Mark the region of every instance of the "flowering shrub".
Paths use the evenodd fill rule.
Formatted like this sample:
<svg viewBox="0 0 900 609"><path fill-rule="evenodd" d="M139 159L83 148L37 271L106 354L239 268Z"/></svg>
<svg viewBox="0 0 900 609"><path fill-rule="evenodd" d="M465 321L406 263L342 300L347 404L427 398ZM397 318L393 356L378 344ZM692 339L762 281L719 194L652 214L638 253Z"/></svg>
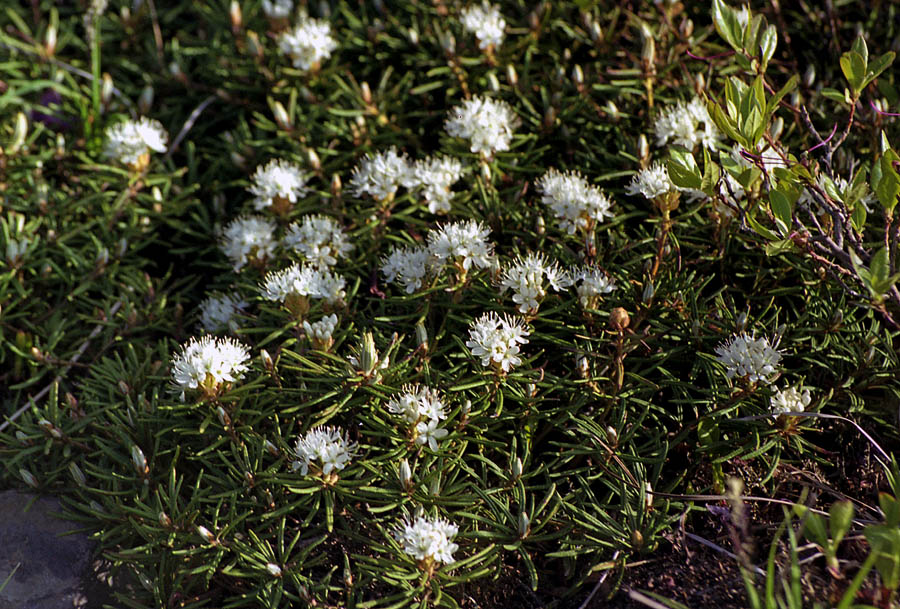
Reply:
<svg viewBox="0 0 900 609"><path fill-rule="evenodd" d="M813 478L818 496L854 497L884 529L860 529L848 561L832 539L818 539L828 565L804 558L803 569L869 590L891 590L898 472L881 444L896 439L899 225L894 217L900 181L891 3L874 3L864 20L850 2L829 8L830 39L820 48L822 16L802 2L731 8L723 2L431 3L253 1L149 3L53 3L41 0L0 13L0 100L0 315L3 482L64 496L68 514L96 533L105 556L134 583L121 593L129 607L330 607L589 606L588 594L635 575L629 566L673 552L671 526L709 532L739 525L737 477L758 501L796 502ZM783 517L760 506L757 526L722 533L719 547L777 527ZM709 496L730 501L732 517L704 524ZM876 558L859 564L864 544Z"/></svg>

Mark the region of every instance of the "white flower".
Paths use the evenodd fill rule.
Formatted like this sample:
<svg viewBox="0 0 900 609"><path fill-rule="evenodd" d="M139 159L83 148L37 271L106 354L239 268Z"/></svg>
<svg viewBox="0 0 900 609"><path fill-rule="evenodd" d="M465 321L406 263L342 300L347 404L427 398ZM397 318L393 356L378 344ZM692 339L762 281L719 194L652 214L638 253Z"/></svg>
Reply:
<svg viewBox="0 0 900 609"><path fill-rule="evenodd" d="M298 198L306 195L308 191L306 184L307 178L297 165L282 159L275 159L263 166L257 167L252 179L252 183L248 190L255 196L254 203L255 209L260 211L269 207L288 207L286 203L292 204L296 203Z"/></svg>
<svg viewBox="0 0 900 609"><path fill-rule="evenodd" d="M182 347L182 352L175 357L172 365L174 382L182 389L182 400L184 396L184 390L200 388L207 396L214 396L223 388L223 384L233 382L241 378L248 369L247 363L249 356L247 348L233 338L219 338L208 335L199 339L193 338Z"/></svg>
<svg viewBox="0 0 900 609"><path fill-rule="evenodd" d="M280 51L291 58L294 67L306 71L313 69L317 69L322 60L327 59L338 46L337 42L332 36L330 24L326 22L303 16L294 28L281 34L278 41Z"/></svg>
<svg viewBox="0 0 900 609"><path fill-rule="evenodd" d="M106 133L106 143L103 154L108 158L115 159L124 164L141 168L149 162L149 151L165 152L168 136L165 130L157 120L142 117L136 121L129 120L107 128Z"/></svg>
<svg viewBox="0 0 900 609"><path fill-rule="evenodd" d="M575 274L575 279L581 282L575 287L582 307L587 308L596 309L598 302L602 295L607 294L616 289L615 282L607 277L601 270L594 268L587 268L579 270Z"/></svg>
<svg viewBox="0 0 900 609"><path fill-rule="evenodd" d="M667 168L662 162L657 162L646 169L642 170L634 176L631 182L625 189L628 194L633 196L639 194L643 195L647 199L651 200L672 191L677 190L669 177Z"/></svg>
<svg viewBox="0 0 900 609"><path fill-rule="evenodd" d="M268 19L284 19L290 16L293 9L293 0L262 0L262 9Z"/></svg>
<svg viewBox="0 0 900 609"><path fill-rule="evenodd" d="M415 183L415 176L411 165L405 154L398 154L394 146L387 150L373 155L367 154L363 160L354 168L351 180L351 185L354 190L354 196L359 197L368 194L380 201L392 199L400 185L409 188Z"/></svg>
<svg viewBox="0 0 900 609"><path fill-rule="evenodd" d="M429 206L429 211L434 214L450 212L451 186L462 177L462 162L454 157L430 157L424 160L420 160L415 163L413 169L416 186L422 189L422 193Z"/></svg>
<svg viewBox="0 0 900 609"><path fill-rule="evenodd" d="M402 546L404 551L417 560L422 561L429 558L438 563L449 564L455 562L451 554L458 549L458 545L450 541L458 534L458 527L443 519L432 519L420 516L411 522L403 521L394 534L395 538Z"/></svg>
<svg viewBox="0 0 900 609"><path fill-rule="evenodd" d="M480 357L482 366L492 366L506 372L521 363L519 344L527 344L529 334L521 320L505 316L501 317L492 312L484 315L470 324L469 331L470 340L466 341L466 345L475 357Z"/></svg>
<svg viewBox="0 0 900 609"><path fill-rule="evenodd" d="M466 31L475 34L479 42L479 48L485 50L491 46L498 47L503 41L506 23L499 11L498 7L489 3L485 0L481 5L474 5L469 7L461 12L461 22Z"/></svg>
<svg viewBox="0 0 900 609"><path fill-rule="evenodd" d="M263 263L274 255L277 242L274 236L277 224L272 220L261 216L250 215L239 217L231 222L224 230L220 249L231 259L235 271L239 271L245 264L254 262Z"/></svg>
<svg viewBox="0 0 900 609"><path fill-rule="evenodd" d="M297 440L294 451L297 460L291 465L295 472L298 468L304 476L308 474L311 465L325 476L344 469L356 453L357 445L353 443L335 427L319 427L308 432Z"/></svg>
<svg viewBox="0 0 900 609"><path fill-rule="evenodd" d="M720 138L718 130L711 118L703 101L696 97L688 103L680 102L665 109L657 118L654 125L657 146L665 146L669 141L693 151L699 142L708 149L714 149Z"/></svg>
<svg viewBox="0 0 900 609"><path fill-rule="evenodd" d="M295 264L285 269L271 272L267 274L261 287L261 292L264 298L272 301L285 303L290 297L306 297L325 300L329 304L338 304L342 302L345 295L344 289L346 282L344 278L329 271L315 268L310 266Z"/></svg>
<svg viewBox="0 0 900 609"><path fill-rule="evenodd" d="M214 293L206 298L200 305L202 326L209 332L217 332L227 328L234 333L239 327L235 317L241 314L249 304L237 295Z"/></svg>
<svg viewBox="0 0 900 609"><path fill-rule="evenodd" d="M301 222L292 224L288 229L282 242L302 255L313 265L320 268L331 266L337 263L337 258L346 256L353 248L340 226L333 218L321 215L309 215L302 218Z"/></svg>
<svg viewBox="0 0 900 609"><path fill-rule="evenodd" d="M444 224L439 229L431 231L428 236L429 248L432 255L441 263L450 263L467 272L474 265L479 268L487 268L491 266L493 251L493 244L486 240L491 230L475 220Z"/></svg>
<svg viewBox="0 0 900 609"><path fill-rule="evenodd" d="M387 402L387 409L392 413L398 415L408 424L415 424L423 419L441 420L446 418L445 406L438 392L432 388L415 385L408 385L403 388L403 393Z"/></svg>
<svg viewBox="0 0 900 609"><path fill-rule="evenodd" d="M463 102L461 106L457 106L452 109L445 124L446 131L451 136L470 140L470 150L474 153L482 153L488 157L492 157L495 151L504 151L509 149L514 128L518 125L519 120L511 106L505 102L481 97L474 97Z"/></svg>
<svg viewBox="0 0 900 609"><path fill-rule="evenodd" d="M317 348L327 350L333 343L332 335L337 325L338 319L336 314L331 314L324 317L317 322L311 323L305 320L303 322L303 327L307 336Z"/></svg>
<svg viewBox="0 0 900 609"><path fill-rule="evenodd" d="M410 294L421 288L425 279L433 267L433 258L428 247L410 247L394 248L388 256L382 258L381 270L388 282L393 283L398 283L404 286L406 293Z"/></svg>
<svg viewBox="0 0 900 609"><path fill-rule="evenodd" d="M538 185L542 192L542 202L551 208L559 221L560 228L573 235L577 229L590 230L595 224L603 221L605 217L612 217L613 213L609 211L612 202L596 187L591 185L577 172L560 173L556 169L551 169L539 179Z"/></svg>
<svg viewBox="0 0 900 609"><path fill-rule="evenodd" d="M752 383L759 381L770 383L770 378L775 372L775 368L781 360L781 353L774 348L765 337L757 338L743 333L732 338L716 348L717 358L726 368L726 375L730 379L736 376Z"/></svg>
<svg viewBox="0 0 900 609"><path fill-rule="evenodd" d="M776 391L775 395L770 398L770 403L772 412L777 415L789 413L796 413L803 412L807 406L811 403L810 391L805 389L801 393L799 389L794 387L788 387L785 389Z"/></svg>
<svg viewBox="0 0 900 609"><path fill-rule="evenodd" d="M538 310L540 302L546 294L544 283L545 279L555 291L559 291L572 285L573 279L554 262L550 263L542 254L530 253L523 257L519 257L511 266L504 270L500 281L501 293L509 290L513 290L513 300L519 305L518 309L521 313L536 314Z"/></svg>
<svg viewBox="0 0 900 609"><path fill-rule="evenodd" d="M438 451L438 441L446 437L449 432L443 428L438 428L439 422L437 419L428 419L430 420L419 422L416 426L416 436L415 443L419 445L423 445L427 444L432 451Z"/></svg>

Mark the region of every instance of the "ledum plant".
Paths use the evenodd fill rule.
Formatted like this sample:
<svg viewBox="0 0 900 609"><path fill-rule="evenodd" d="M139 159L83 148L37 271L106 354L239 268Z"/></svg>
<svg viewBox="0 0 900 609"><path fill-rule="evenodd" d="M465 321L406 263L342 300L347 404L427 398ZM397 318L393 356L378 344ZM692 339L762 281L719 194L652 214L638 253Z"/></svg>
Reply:
<svg viewBox="0 0 900 609"><path fill-rule="evenodd" d="M724 177L729 174L747 193L746 199L735 207L743 230L752 231L764 239L767 254L774 256L788 251L804 255L821 274L827 274L854 298L878 311L889 325L899 329L900 293L897 288L900 227L894 224L894 212L900 193L900 157L884 132L870 132L868 141L873 142L869 158L857 159L844 174L834 165L834 155L855 129L873 129L854 122L867 90L895 59L893 50L870 59L865 39L860 35L840 58L840 69L848 84L842 92L831 88L822 92L835 106L828 114L834 126L826 137L815 125L809 110L803 103L791 103L791 96L801 80L797 73L785 79L771 75L767 69L778 45L777 31L762 15L745 12L743 22L740 13L721 0L713 0L712 13L715 29L732 50L740 74L726 77L721 97L711 95L706 99L709 113L718 128L739 147L744 164L722 154L717 160L704 151L702 171L690 151L675 148L670 152L669 169L675 185L699 190L716 197ZM790 151L780 140L786 120L794 122L815 141L806 151ZM878 205L877 213L869 208L873 195Z"/></svg>

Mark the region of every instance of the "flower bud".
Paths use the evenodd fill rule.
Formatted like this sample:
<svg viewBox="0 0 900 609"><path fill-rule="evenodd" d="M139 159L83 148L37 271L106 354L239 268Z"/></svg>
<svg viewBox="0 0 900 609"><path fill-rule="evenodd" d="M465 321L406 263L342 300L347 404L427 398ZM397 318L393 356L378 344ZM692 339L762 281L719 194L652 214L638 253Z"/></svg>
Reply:
<svg viewBox="0 0 900 609"><path fill-rule="evenodd" d="M280 452L276 446L269 440L265 440L264 445L266 449L272 456L277 457L280 455Z"/></svg>
<svg viewBox="0 0 900 609"><path fill-rule="evenodd" d="M649 481L645 483L645 511L650 511L652 508L654 499L653 496L651 483Z"/></svg>
<svg viewBox="0 0 900 609"><path fill-rule="evenodd" d="M407 493L412 492L414 486L412 478L412 472L407 460L403 459L400 463L399 472L399 477L401 484Z"/></svg>
<svg viewBox="0 0 900 609"><path fill-rule="evenodd" d="M770 127L769 132L771 139L775 140L779 139L782 133L784 125L784 120L780 117L776 117L773 121Z"/></svg>
<svg viewBox="0 0 900 609"><path fill-rule="evenodd" d="M616 120L620 117L620 112L615 104L612 100L608 100L605 109L606 113L611 119Z"/></svg>
<svg viewBox="0 0 900 609"><path fill-rule="evenodd" d="M743 333L746 329L748 320L748 316L746 312L741 312L738 316L736 322L736 333Z"/></svg>
<svg viewBox="0 0 900 609"><path fill-rule="evenodd" d="M142 90L139 96L138 103L138 107L142 115L143 114L148 114L153 103L155 94L154 89L151 85L147 85ZM173 61L173 65L176 65Z"/></svg>
<svg viewBox="0 0 900 609"><path fill-rule="evenodd" d="M38 421L38 425L44 429L44 431L54 438L57 439L61 439L62 435L61 431L49 421L46 419L42 419Z"/></svg>
<svg viewBox="0 0 900 609"><path fill-rule="evenodd" d="M523 471L523 463L520 457L516 457L511 466L512 479L517 480L522 477Z"/></svg>
<svg viewBox="0 0 900 609"><path fill-rule="evenodd" d="M107 72L105 72L102 77L101 92L101 101L104 106L108 106L111 101L114 87L111 75Z"/></svg>
<svg viewBox="0 0 900 609"><path fill-rule="evenodd" d="M278 578L282 577L282 569L277 565L273 563L266 563L266 569L271 576Z"/></svg>
<svg viewBox="0 0 900 609"><path fill-rule="evenodd" d="M251 56L261 60L264 55L264 46L260 41L257 33L253 31L247 31L246 35L247 47L247 53Z"/></svg>
<svg viewBox="0 0 900 609"><path fill-rule="evenodd" d="M500 91L500 84L498 79L494 71L492 71L487 74L489 88L492 92L497 93Z"/></svg>
<svg viewBox="0 0 900 609"><path fill-rule="evenodd" d="M623 332L630 324L630 316L624 308L620 307L615 307L610 313L609 319L610 325L613 329L619 332Z"/></svg>
<svg viewBox="0 0 900 609"><path fill-rule="evenodd" d="M537 388L536 384L532 383L526 383L525 387L528 398L532 398L536 397L537 393Z"/></svg>
<svg viewBox="0 0 900 609"><path fill-rule="evenodd" d="M230 423L230 418L222 406L218 406L216 412L220 423L223 427L227 427Z"/></svg>
<svg viewBox="0 0 900 609"><path fill-rule="evenodd" d="M9 149L8 154L13 155L17 153L24 144L28 133L28 123L26 115L22 112L18 112L16 115L13 135Z"/></svg>
<svg viewBox="0 0 900 609"><path fill-rule="evenodd" d="M197 530L198 534L203 538L205 542L216 545L217 541L214 535L207 529L201 525L197 525Z"/></svg>
<svg viewBox="0 0 900 609"><path fill-rule="evenodd" d="M606 439L608 444L613 447L616 447L618 443L618 436L617 432L615 428L611 426L607 426L606 430Z"/></svg>
<svg viewBox="0 0 900 609"><path fill-rule="evenodd" d="M419 35L417 31L413 28L409 28L408 33L408 38L411 44L417 46L419 43Z"/></svg>
<svg viewBox="0 0 900 609"><path fill-rule="evenodd" d="M261 348L260 353L261 359L266 370L271 373L274 371L274 363L270 355L267 350Z"/></svg>
<svg viewBox="0 0 900 609"><path fill-rule="evenodd" d="M239 31L242 25L242 13L240 3L236 0L232 0L229 9L229 14L231 22L232 30L235 34Z"/></svg>
<svg viewBox="0 0 900 609"><path fill-rule="evenodd" d="M273 112L276 123L284 130L292 130L292 123L286 109L280 101L276 101L271 104L271 108Z"/></svg>
<svg viewBox="0 0 900 609"><path fill-rule="evenodd" d="M372 95L371 91L370 86L367 81L363 81L360 86L361 90L361 95L363 102L367 105L372 105Z"/></svg>
<svg viewBox="0 0 900 609"><path fill-rule="evenodd" d="M433 477L430 483L429 488L429 492L431 496L435 497L439 496L440 492L440 485L441 481L440 478L440 474Z"/></svg>
<svg viewBox="0 0 900 609"><path fill-rule="evenodd" d="M45 36L44 49L48 57L52 57L54 55L57 43L57 34L58 28L56 23L51 22L50 26L48 28Z"/></svg>
<svg viewBox="0 0 900 609"><path fill-rule="evenodd" d="M144 455L140 447L136 445L132 445L131 452L132 461L135 469L140 476L146 476L149 472L148 464Z"/></svg>
<svg viewBox="0 0 900 609"><path fill-rule="evenodd" d="M511 86L515 88L518 83L518 77L516 69L513 64L507 64L506 69L506 77L508 82Z"/></svg>
<svg viewBox="0 0 900 609"><path fill-rule="evenodd" d="M647 68L654 65L656 57L655 41L650 35L644 38L642 50L642 64Z"/></svg>
<svg viewBox="0 0 900 609"><path fill-rule="evenodd" d="M603 37L603 32L601 27L597 21L592 21L590 29L590 36L593 42L596 44L602 41Z"/></svg>
<svg viewBox="0 0 900 609"><path fill-rule="evenodd" d="M160 511L158 515L158 521L161 527L168 529L172 526L172 522L170 518L165 511Z"/></svg>
<svg viewBox="0 0 900 609"><path fill-rule="evenodd" d="M643 164L649 160L650 153L648 140L645 134L640 134L638 141L638 156L642 163Z"/></svg>
<svg viewBox="0 0 900 609"><path fill-rule="evenodd" d="M21 443L26 444L30 444L27 434L26 434L20 430L18 430L15 434L16 439L20 441Z"/></svg>
<svg viewBox="0 0 900 609"><path fill-rule="evenodd" d="M690 38L692 34L694 29L694 25L692 19L683 19L679 25L679 32L682 37L686 39Z"/></svg>
<svg viewBox="0 0 900 609"><path fill-rule="evenodd" d="M86 486L86 476L78 465L73 461L69 463L68 467L70 474L75 482L80 486Z"/></svg>
<svg viewBox="0 0 900 609"><path fill-rule="evenodd" d="M421 321L416 324L415 329L417 344L422 350L427 351L428 347L428 334L427 330Z"/></svg>
<svg viewBox="0 0 900 609"><path fill-rule="evenodd" d="M336 197L340 197L342 190L342 182L339 174L335 173L332 178L331 185L331 190L332 196Z"/></svg>
<svg viewBox="0 0 900 609"><path fill-rule="evenodd" d="M802 82L804 87L809 88L814 84L816 75L815 64L810 64L805 71L802 78Z"/></svg>
<svg viewBox="0 0 900 609"><path fill-rule="evenodd" d="M577 366L580 373L582 377L586 379L589 378L590 372L589 364L588 360L586 356L580 356L577 361Z"/></svg>
<svg viewBox="0 0 900 609"><path fill-rule="evenodd" d="M314 148L307 148L307 155L308 161L312 169L317 172L321 170L321 162L319 156Z"/></svg>
<svg viewBox="0 0 900 609"><path fill-rule="evenodd" d="M584 81L584 74L582 69L580 65L576 64L572 71L572 78L576 85L582 85Z"/></svg>
<svg viewBox="0 0 900 609"><path fill-rule="evenodd" d="M35 477L31 472L24 468L20 468L19 471L20 476L25 483L33 488L36 488L40 485Z"/></svg>
<svg viewBox="0 0 900 609"><path fill-rule="evenodd" d="M518 534L520 539L524 539L529 535L531 531L530 524L530 519L528 515L524 512L520 512L518 520Z"/></svg>
<svg viewBox="0 0 900 609"><path fill-rule="evenodd" d="M440 36L440 43L443 49L447 54L452 55L455 53L455 47L456 43L455 38L452 33L448 33Z"/></svg>

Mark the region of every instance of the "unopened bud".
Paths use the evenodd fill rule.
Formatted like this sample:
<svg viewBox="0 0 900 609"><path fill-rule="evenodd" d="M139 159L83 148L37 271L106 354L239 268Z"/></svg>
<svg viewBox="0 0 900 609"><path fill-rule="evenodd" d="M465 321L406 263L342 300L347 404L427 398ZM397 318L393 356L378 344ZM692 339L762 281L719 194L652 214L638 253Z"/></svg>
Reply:
<svg viewBox="0 0 900 609"><path fill-rule="evenodd" d="M481 165L481 172L482 176L486 181L490 181L492 174L491 169L489 164L484 161Z"/></svg>
<svg viewBox="0 0 900 609"><path fill-rule="evenodd" d="M360 86L361 90L361 94L363 102L367 105L372 105L372 95L371 91L370 86L367 81L363 81Z"/></svg>
<svg viewBox="0 0 900 609"><path fill-rule="evenodd" d="M11 155L16 154L24 144L28 133L28 123L26 115L22 112L17 112L15 119L15 125L12 140L8 152Z"/></svg>
<svg viewBox="0 0 900 609"><path fill-rule="evenodd" d="M649 159L650 153L648 140L645 134L640 134L638 140L638 157L642 162Z"/></svg>
<svg viewBox="0 0 900 609"><path fill-rule="evenodd" d="M429 486L429 492L431 496L435 497L439 496L440 492L440 485L441 481L440 478L440 474L433 477Z"/></svg>
<svg viewBox="0 0 900 609"><path fill-rule="evenodd" d="M142 115L143 114L148 114L152 106L154 100L155 94L154 88L150 85L146 85L142 90L139 96L138 103L138 107Z"/></svg>
<svg viewBox="0 0 900 609"><path fill-rule="evenodd" d="M537 394L537 385L533 383L526 383L525 387L528 398L534 398Z"/></svg>
<svg viewBox="0 0 900 609"><path fill-rule="evenodd" d="M610 313L609 319L611 328L619 332L623 332L630 324L630 317L627 311L621 307L615 307Z"/></svg>
<svg viewBox="0 0 900 609"><path fill-rule="evenodd" d="M223 427L227 427L230 423L230 418L222 406L218 406L216 412L220 423Z"/></svg>
<svg viewBox="0 0 900 609"><path fill-rule="evenodd" d="M408 33L408 39L412 45L419 45L419 35L417 31L413 28L409 28Z"/></svg>
<svg viewBox="0 0 900 609"><path fill-rule="evenodd" d="M427 352L428 346L428 334L427 330L422 322L418 322L415 327L416 338L418 347L419 347Z"/></svg>
<svg viewBox="0 0 900 609"><path fill-rule="evenodd" d="M198 525L197 530L198 534L203 538L205 542L215 545L216 543L216 539L214 535L207 529L203 525Z"/></svg>
<svg viewBox="0 0 900 609"><path fill-rule="evenodd" d="M642 293L642 303L645 305L649 305L652 301L655 294L655 287L653 282L649 281L645 286Z"/></svg>
<svg viewBox="0 0 900 609"><path fill-rule="evenodd" d="M132 445L131 452L132 461L136 471L141 476L146 476L149 472L149 468L145 457L141 449L136 445Z"/></svg>
<svg viewBox="0 0 900 609"><path fill-rule="evenodd" d="M313 170L318 172L321 168L321 162L319 157L315 149L309 148L307 152L308 161Z"/></svg>
<svg viewBox="0 0 900 609"><path fill-rule="evenodd" d="M456 43L455 38L452 33L448 33L440 36L440 42L443 49L447 54L452 55L455 53L455 47Z"/></svg>
<svg viewBox="0 0 900 609"><path fill-rule="evenodd" d="M642 50L642 64L646 67L654 66L656 57L655 42L653 38L649 36L644 38Z"/></svg>
<svg viewBox="0 0 900 609"><path fill-rule="evenodd" d="M690 38L692 34L694 29L694 25L692 19L683 19L679 26L679 31L680 35L684 38Z"/></svg>
<svg viewBox="0 0 900 609"><path fill-rule="evenodd" d="M109 73L103 73L101 89L101 101L104 106L108 106L110 103L112 98L114 86L113 85L113 79Z"/></svg>
<svg viewBox="0 0 900 609"><path fill-rule="evenodd" d="M69 463L68 467L70 474L75 482L80 486L86 486L86 476L78 465L74 461Z"/></svg>
<svg viewBox="0 0 900 609"><path fill-rule="evenodd" d="M613 447L616 447L618 443L618 436L617 432L615 428L611 426L607 426L606 431L606 439L608 444Z"/></svg>
<svg viewBox="0 0 900 609"><path fill-rule="evenodd" d="M487 74L489 88L492 92L497 93L500 91L500 84L495 72L492 71Z"/></svg>
<svg viewBox="0 0 900 609"><path fill-rule="evenodd" d="M576 64L572 71L572 78L576 85L582 85L584 81L584 74L582 69L580 65Z"/></svg>
<svg viewBox="0 0 900 609"><path fill-rule="evenodd" d="M247 31L246 35L247 47L247 51L249 55L257 58L258 59L262 59L264 55L264 46L260 41L257 33L253 31Z"/></svg>
<svg viewBox="0 0 900 609"><path fill-rule="evenodd" d="M649 481L645 483L645 510L648 511L652 509L654 499L653 496L651 483Z"/></svg>
<svg viewBox="0 0 900 609"><path fill-rule="evenodd" d="M44 48L47 56L51 57L54 55L57 43L57 34L58 28L56 23L51 23L47 30L45 37Z"/></svg>
<svg viewBox="0 0 900 609"><path fill-rule="evenodd" d="M62 439L62 432L55 426L51 422L46 419L41 419L38 423L39 426L43 428L45 432L55 439Z"/></svg>
<svg viewBox="0 0 900 609"><path fill-rule="evenodd" d="M280 101L274 101L271 106L276 122L283 130L292 130L292 123L286 109Z"/></svg>
<svg viewBox="0 0 900 609"><path fill-rule="evenodd" d="M746 312L741 312L738 316L735 324L737 333L743 333L746 329L748 320L748 316Z"/></svg>
<svg viewBox="0 0 900 609"><path fill-rule="evenodd" d="M612 100L608 100L606 105L605 110L608 116L614 120L616 120L620 117L620 113L616 105Z"/></svg>
<svg viewBox="0 0 900 609"><path fill-rule="evenodd" d="M513 480L517 480L522 477L523 471L523 463L521 458L517 457L512 463L511 470Z"/></svg>
<svg viewBox="0 0 900 609"><path fill-rule="evenodd" d="M236 0L232 0L229 9L229 14L233 32L237 33L241 29L242 23L242 13L240 3Z"/></svg>
<svg viewBox="0 0 900 609"><path fill-rule="evenodd" d="M19 471L20 476L25 483L33 488L37 488L39 485L37 480L31 472L24 468L20 468Z"/></svg>
<svg viewBox="0 0 900 609"><path fill-rule="evenodd" d="M169 529L172 525L172 521L165 511L160 511L158 515L158 521L161 527Z"/></svg>
<svg viewBox="0 0 900 609"><path fill-rule="evenodd" d="M776 117L773 121L769 130L769 133L772 140L778 140L782 133L784 125L784 120L780 117Z"/></svg>
<svg viewBox="0 0 900 609"><path fill-rule="evenodd" d="M508 82L511 86L515 88L518 83L518 77L516 69L513 64L508 64L506 68L506 77Z"/></svg>
<svg viewBox="0 0 900 609"><path fill-rule="evenodd" d="M406 492L411 492L413 488L412 472L408 460L404 459L400 461L399 474L399 478L402 485Z"/></svg>
<svg viewBox="0 0 900 609"><path fill-rule="evenodd" d="M519 538L522 539L526 538L531 532L530 525L530 519L528 515L524 512L520 512L518 520L518 530Z"/></svg>
<svg viewBox="0 0 900 609"><path fill-rule="evenodd" d="M261 348L260 353L261 359L266 370L270 373L274 371L274 363L270 355L267 350Z"/></svg>
<svg viewBox="0 0 900 609"><path fill-rule="evenodd" d="M278 578L282 577L282 569L277 565L273 563L266 563L266 569L271 576Z"/></svg>
<svg viewBox="0 0 900 609"><path fill-rule="evenodd" d="M583 378L588 378L590 373L589 364L588 360L586 356L582 356L577 359L577 364L579 371Z"/></svg>
<svg viewBox="0 0 900 609"><path fill-rule="evenodd" d="M704 91L706 87L705 77L703 73L696 73L694 80L695 89L698 95Z"/></svg>
<svg viewBox="0 0 900 609"><path fill-rule="evenodd" d="M805 71L802 78L802 82L804 87L809 88L814 84L816 75L816 70L814 64L810 64Z"/></svg>
<svg viewBox="0 0 900 609"><path fill-rule="evenodd" d="M265 440L264 445L267 451L273 456L278 457L280 454L280 452L276 446L269 440Z"/></svg>

